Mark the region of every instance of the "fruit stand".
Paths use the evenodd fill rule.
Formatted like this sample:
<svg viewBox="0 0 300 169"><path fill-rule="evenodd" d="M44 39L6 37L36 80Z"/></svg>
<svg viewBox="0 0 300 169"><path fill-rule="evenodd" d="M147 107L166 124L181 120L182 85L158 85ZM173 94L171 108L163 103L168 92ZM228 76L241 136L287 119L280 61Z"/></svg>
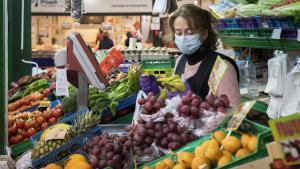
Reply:
<svg viewBox="0 0 300 169"><path fill-rule="evenodd" d="M205 97L201 97L192 91L188 83L179 75L173 74L176 61L173 57L165 57L166 50L155 49L153 56L159 54L161 58L147 58L151 50L137 51L144 54L134 63L124 62L124 53L129 53L132 58L131 50L122 53L114 48L109 51L104 59L99 62L79 33L73 33L68 38L66 50L59 51L55 60L55 67L47 69L42 73L31 76L25 76L11 83L8 93L7 117L8 149L11 156L16 162L16 166L21 168L48 169L167 169L207 169L214 168L227 169L237 167L270 156L269 146L274 140L273 128L269 127L269 118L267 114L268 102L242 95L240 107L233 107L226 95L214 95L215 91L210 91ZM266 49L281 49L291 51L299 51L299 25L292 19L299 11L299 2L289 0L284 3L280 3L275 0L258 1L258 3L244 4L232 7L222 14L227 16L218 20L217 29L223 44L234 47ZM274 37L274 30L280 29L280 36ZM288 154L296 150L289 147ZM122 64L126 63L126 69Z"/></svg>

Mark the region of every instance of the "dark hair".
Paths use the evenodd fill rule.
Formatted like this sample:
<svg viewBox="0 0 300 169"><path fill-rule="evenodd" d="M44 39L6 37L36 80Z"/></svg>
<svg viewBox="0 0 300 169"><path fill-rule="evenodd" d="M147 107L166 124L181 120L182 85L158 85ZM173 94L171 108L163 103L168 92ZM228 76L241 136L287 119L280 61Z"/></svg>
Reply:
<svg viewBox="0 0 300 169"><path fill-rule="evenodd" d="M170 17L169 21L169 25L174 35L175 30L174 27L174 22L177 17L182 17L186 19L188 23L190 28L195 29L207 30L208 34L207 37L203 43L202 41L202 48L203 50L212 51L216 50L216 44L218 39L218 35L214 29L214 25L216 24L216 21L207 10L202 9L199 7L195 5L190 4L186 4L184 5L183 5L174 12Z"/></svg>
<svg viewBox="0 0 300 169"><path fill-rule="evenodd" d="M100 27L99 29L99 33L103 33L103 31Z"/></svg>
<svg viewBox="0 0 300 169"><path fill-rule="evenodd" d="M132 37L132 33L128 31L127 33L126 31L126 35L128 38Z"/></svg>

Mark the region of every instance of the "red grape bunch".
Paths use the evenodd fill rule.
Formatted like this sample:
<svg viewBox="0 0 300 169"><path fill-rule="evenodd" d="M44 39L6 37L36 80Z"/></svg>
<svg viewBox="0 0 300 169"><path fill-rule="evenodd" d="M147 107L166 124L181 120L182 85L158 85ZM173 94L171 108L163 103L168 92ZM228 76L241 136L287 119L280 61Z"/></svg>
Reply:
<svg viewBox="0 0 300 169"><path fill-rule="evenodd" d="M192 119L196 119L200 118L201 114L202 114L203 110L216 111L224 113L225 109L229 107L229 101L227 96L226 95L222 95L218 97L211 95L207 95L204 101L200 96L190 91L187 95L182 97L182 102L178 105L177 110L179 112L180 116L186 117L190 117Z"/></svg>
<svg viewBox="0 0 300 169"><path fill-rule="evenodd" d="M227 96L226 95L222 95L219 97L218 97L211 95L207 95L204 102L201 103L200 107L206 110L212 111L216 111L220 112L225 113L225 109L229 107L230 104Z"/></svg>
<svg viewBox="0 0 300 169"><path fill-rule="evenodd" d="M141 119L138 120L138 124L134 126L128 126L125 131L132 132L133 130L134 149L137 154L153 154L153 149L150 149L151 144L154 142L159 146L166 149L176 150L196 138L193 134L188 132L186 126L180 126L173 120L173 116L170 112L165 115L165 120L160 122L146 122Z"/></svg>
<svg viewBox="0 0 300 169"><path fill-rule="evenodd" d="M142 98L138 100L138 104L142 106L143 110L143 114L145 114L149 115L154 114L162 108L165 107L165 100L157 97L154 93L150 92L152 93L149 93L147 98Z"/></svg>
<svg viewBox="0 0 300 169"><path fill-rule="evenodd" d="M91 165L96 169L102 169L110 166L111 167L115 169L121 169L125 167L123 166L131 165L127 162L131 160L129 155L133 145L133 141L132 138L125 135L110 135L106 133L103 133L105 134L95 136L85 143L84 147L84 151L90 154L94 157L91 161Z"/></svg>

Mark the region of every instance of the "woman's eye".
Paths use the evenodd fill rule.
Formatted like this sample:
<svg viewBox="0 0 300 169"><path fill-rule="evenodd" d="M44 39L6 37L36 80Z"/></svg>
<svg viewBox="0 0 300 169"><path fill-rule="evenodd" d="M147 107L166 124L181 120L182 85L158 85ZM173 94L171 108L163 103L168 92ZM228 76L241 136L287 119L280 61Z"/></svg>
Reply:
<svg viewBox="0 0 300 169"><path fill-rule="evenodd" d="M182 32L175 32L176 35L182 35Z"/></svg>

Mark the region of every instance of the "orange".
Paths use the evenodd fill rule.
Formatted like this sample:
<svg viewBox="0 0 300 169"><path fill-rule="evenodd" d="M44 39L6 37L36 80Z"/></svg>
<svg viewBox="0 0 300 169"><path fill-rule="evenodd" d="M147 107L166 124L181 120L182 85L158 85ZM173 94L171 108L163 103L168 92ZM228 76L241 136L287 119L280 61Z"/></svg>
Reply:
<svg viewBox="0 0 300 169"><path fill-rule="evenodd" d="M229 137L222 140L222 144L224 148L224 150L228 151L232 153L234 153L239 149L241 148L241 143L239 139L233 136L229 136Z"/></svg>
<svg viewBox="0 0 300 169"><path fill-rule="evenodd" d="M247 148L248 142L250 141L251 137L251 135L247 134L243 134L241 137L241 143L243 147L243 148Z"/></svg>
<svg viewBox="0 0 300 169"><path fill-rule="evenodd" d="M232 161L232 158L228 156L222 156L218 161L217 167L219 168L224 166L228 164Z"/></svg>
<svg viewBox="0 0 300 169"><path fill-rule="evenodd" d="M226 136L226 134L222 131L219 130L214 132L213 136L220 144L221 142Z"/></svg>
<svg viewBox="0 0 300 169"><path fill-rule="evenodd" d="M63 169L63 167L61 167L61 166L54 163L50 163L52 164L48 164L45 168L46 169Z"/></svg>
<svg viewBox="0 0 300 169"><path fill-rule="evenodd" d="M256 150L257 146L256 148L257 144L257 137L256 136L252 136L247 145L247 146L250 151L251 152L257 151Z"/></svg>
<svg viewBox="0 0 300 169"><path fill-rule="evenodd" d="M236 152L236 157L239 158L246 156L251 153L248 149L244 148L240 149Z"/></svg>
<svg viewBox="0 0 300 169"><path fill-rule="evenodd" d="M80 161L76 163L73 164L75 165L72 165L70 169L93 169L93 168L90 164L85 162Z"/></svg>
<svg viewBox="0 0 300 169"><path fill-rule="evenodd" d="M199 156L195 156L192 161L191 166L192 169L200 169L198 168L205 165L206 166L202 168L205 169L209 169L210 167L210 161L205 157Z"/></svg>

